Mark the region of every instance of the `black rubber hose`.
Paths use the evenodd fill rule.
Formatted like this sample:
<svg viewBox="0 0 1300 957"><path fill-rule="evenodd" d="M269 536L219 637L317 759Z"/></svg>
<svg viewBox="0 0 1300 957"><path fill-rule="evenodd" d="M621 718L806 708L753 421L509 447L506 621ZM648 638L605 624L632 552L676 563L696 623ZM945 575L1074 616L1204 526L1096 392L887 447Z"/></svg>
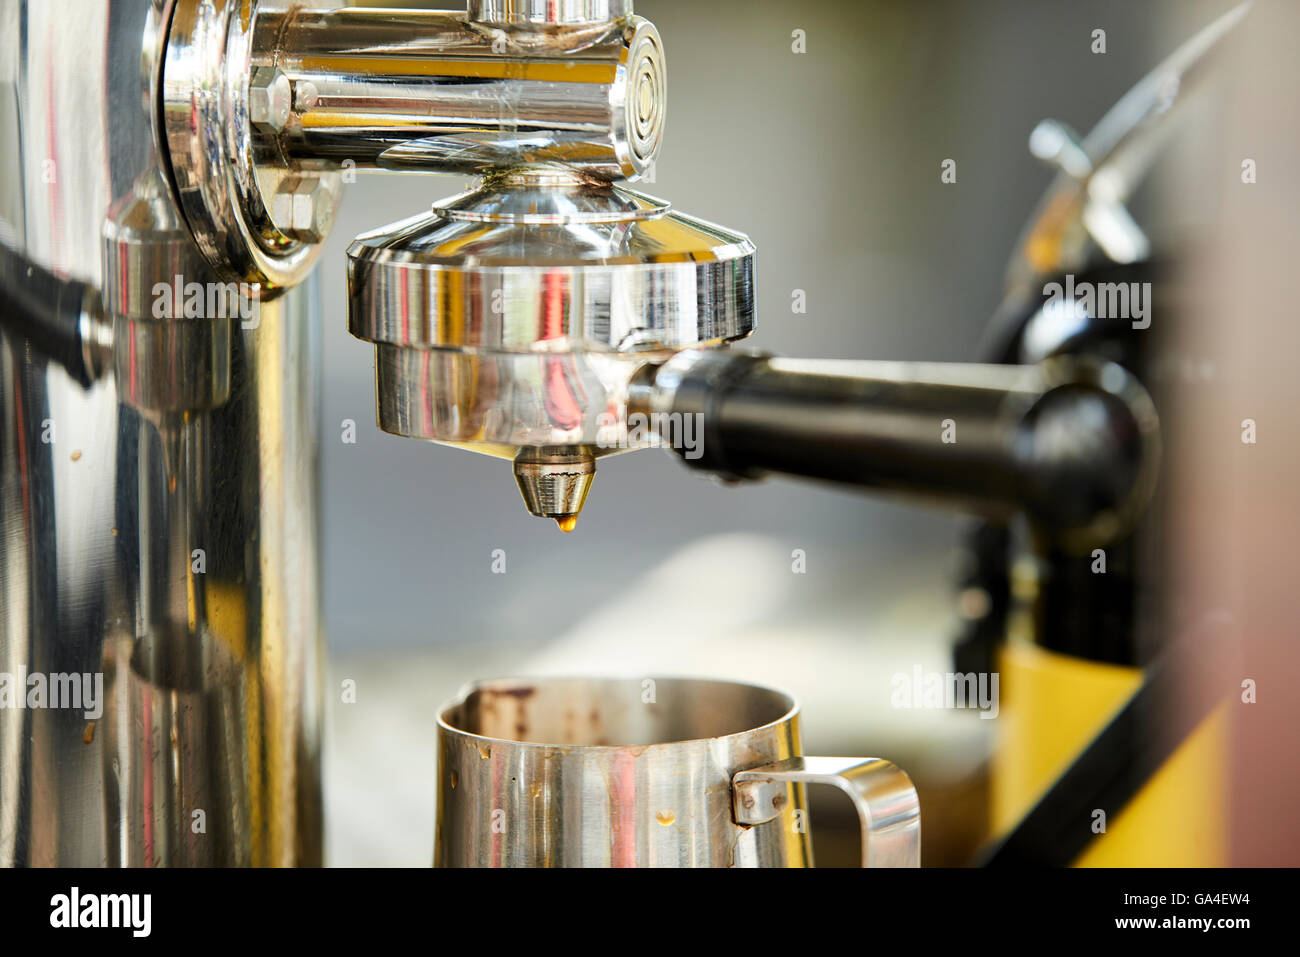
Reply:
<svg viewBox="0 0 1300 957"><path fill-rule="evenodd" d="M62 365L71 377L87 387L92 379L84 357L81 329L82 313L92 287L80 281L63 279L0 242L0 326L13 335L25 338L33 349Z"/></svg>

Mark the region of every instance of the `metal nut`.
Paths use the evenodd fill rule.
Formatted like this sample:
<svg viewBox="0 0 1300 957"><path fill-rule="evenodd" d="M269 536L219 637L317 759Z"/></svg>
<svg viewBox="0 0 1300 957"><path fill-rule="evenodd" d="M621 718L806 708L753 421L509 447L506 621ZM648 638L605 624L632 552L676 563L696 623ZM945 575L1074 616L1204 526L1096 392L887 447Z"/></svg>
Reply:
<svg viewBox="0 0 1300 957"><path fill-rule="evenodd" d="M274 195L270 212L272 220L278 229L288 237L302 242L313 243L321 242L328 234L334 217L335 201L333 193L319 178L311 176L291 176L284 180Z"/></svg>
<svg viewBox="0 0 1300 957"><path fill-rule="evenodd" d="M290 80L276 68L263 67L255 70L250 78L247 103L249 120L252 124L269 128L277 132L284 128L292 112L293 92Z"/></svg>

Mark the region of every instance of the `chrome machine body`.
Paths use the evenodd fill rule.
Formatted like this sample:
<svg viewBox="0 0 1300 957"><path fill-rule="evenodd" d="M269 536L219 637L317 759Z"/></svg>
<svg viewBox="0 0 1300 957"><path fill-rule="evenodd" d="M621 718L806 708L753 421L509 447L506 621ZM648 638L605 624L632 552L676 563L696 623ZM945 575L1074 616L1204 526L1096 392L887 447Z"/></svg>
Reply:
<svg viewBox="0 0 1300 957"><path fill-rule="evenodd" d="M198 251L171 193L156 121L168 4L79 0L58 4L9 0L0 7L0 220L6 252L6 291L41 277L56 288L88 290L77 331L82 361L54 362L7 320L0 342L0 665L15 696L0 711L0 863L42 865L285 864L321 860L318 722L319 666L314 449L318 336L309 316L314 287L307 283L250 311L231 298L201 318L156 318L155 283L211 283L218 278ZM103 675L98 709L27 707L28 676Z"/></svg>
<svg viewBox="0 0 1300 957"><path fill-rule="evenodd" d="M665 440L684 415L703 417L705 456L693 464L735 478L775 471L926 494L1002 517L1026 512L1043 542L1072 553L1126 535L1150 493L1160 448L1154 407L1134 375L1106 359L1059 357L1030 368L779 362L721 350L754 328L752 243L618 184L653 169L666 115L666 62L658 32L623 0L470 0L466 13L267 0L0 0L0 650L0 676L68 675L103 675L103 711L0 707L0 864L311 864L321 859L314 419L318 361L311 272L350 175L368 168L476 176L469 192L358 238L348 251L350 331L375 346L378 422L387 431L510 458L528 511L572 529L601 455ZM1113 257L1139 257L1145 248L1124 215L1106 157L1129 140L1112 130L1081 145L1050 126L1037 137L1039 151L1061 163L1073 203L1048 223L1065 254L1085 231ZM1122 101L1116 130L1158 119L1179 88L1163 82ZM939 447L943 416L964 421L961 445ZM1034 274L1069 265L1062 254ZM659 424L632 428L633 413Z"/></svg>
<svg viewBox="0 0 1300 957"><path fill-rule="evenodd" d="M321 861L315 452L318 348L310 273L352 170L378 168L477 174L482 188L354 244L352 331L377 345L380 422L391 431L514 457L529 508L571 526L593 474L597 446L621 428L607 419L643 358L745 336L751 327L750 254L745 238L674 213L665 203L612 186L653 166L663 126L666 74L658 33L623 0L472 1L466 13L235 0L6 0L0 7L0 250L0 471L0 565L0 704L0 863L61 865L310 864ZM82 709L52 707L30 684L60 676L103 680L99 703Z"/></svg>

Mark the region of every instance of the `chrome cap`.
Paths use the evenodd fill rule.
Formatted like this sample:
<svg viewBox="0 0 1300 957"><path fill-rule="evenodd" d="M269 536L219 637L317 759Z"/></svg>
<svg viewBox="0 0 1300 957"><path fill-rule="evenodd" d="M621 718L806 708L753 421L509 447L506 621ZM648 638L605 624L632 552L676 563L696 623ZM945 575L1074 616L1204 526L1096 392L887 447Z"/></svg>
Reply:
<svg viewBox="0 0 1300 957"><path fill-rule="evenodd" d="M743 338L753 329L752 245L745 236L672 211L664 201L607 185L514 183L503 177L485 187L438 204L431 213L359 237L348 250L351 333L378 345L379 426L393 433L435 440L517 447L597 443L601 414L617 402L635 366L648 357Z"/></svg>
<svg viewBox="0 0 1300 957"><path fill-rule="evenodd" d="M525 353L672 351L744 337L752 331L754 318L752 263L754 247L745 236L670 210L666 202L613 186L560 185L491 185L440 203L429 213L362 235L349 247L350 331L360 339L409 347Z"/></svg>

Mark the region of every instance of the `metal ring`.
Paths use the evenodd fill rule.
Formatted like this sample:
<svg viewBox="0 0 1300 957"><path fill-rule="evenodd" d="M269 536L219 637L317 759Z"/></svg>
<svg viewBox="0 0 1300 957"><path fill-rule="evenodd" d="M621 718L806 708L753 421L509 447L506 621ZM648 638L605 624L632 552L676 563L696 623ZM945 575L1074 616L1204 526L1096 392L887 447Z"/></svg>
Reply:
<svg viewBox="0 0 1300 957"><path fill-rule="evenodd" d="M247 96L258 17L269 4L258 4L250 16L239 0L177 0L165 50L160 97L165 157L176 198L197 245L224 280L259 283L264 295L302 280L322 248L319 243L304 243L285 236L272 221L263 198L254 156ZM316 173L337 196L342 178L337 172Z"/></svg>

